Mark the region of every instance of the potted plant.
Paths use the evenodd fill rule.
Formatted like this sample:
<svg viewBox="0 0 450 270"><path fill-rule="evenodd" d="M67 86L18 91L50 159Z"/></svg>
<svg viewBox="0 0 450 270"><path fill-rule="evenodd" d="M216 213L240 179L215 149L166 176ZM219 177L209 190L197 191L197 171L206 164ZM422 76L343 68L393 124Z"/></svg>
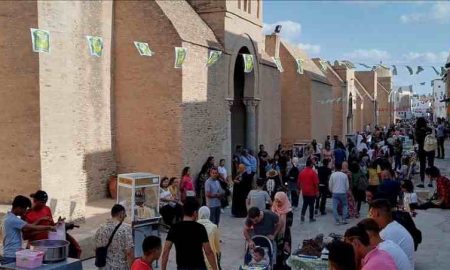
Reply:
<svg viewBox="0 0 450 270"><path fill-rule="evenodd" d="M109 177L108 182L108 188L109 194L112 199L116 199L117 197L117 175L114 171Z"/></svg>

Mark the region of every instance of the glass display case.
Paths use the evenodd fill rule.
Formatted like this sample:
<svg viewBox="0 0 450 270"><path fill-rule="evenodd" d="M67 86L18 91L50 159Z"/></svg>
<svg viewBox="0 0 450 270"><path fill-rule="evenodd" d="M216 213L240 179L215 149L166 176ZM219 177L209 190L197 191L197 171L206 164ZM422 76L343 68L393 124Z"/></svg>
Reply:
<svg viewBox="0 0 450 270"><path fill-rule="evenodd" d="M131 224L133 227L154 222L159 222L160 217L159 210L160 176L149 173L129 173L127 174L119 174L117 182L117 203L122 205L125 207L127 216L125 222Z"/></svg>

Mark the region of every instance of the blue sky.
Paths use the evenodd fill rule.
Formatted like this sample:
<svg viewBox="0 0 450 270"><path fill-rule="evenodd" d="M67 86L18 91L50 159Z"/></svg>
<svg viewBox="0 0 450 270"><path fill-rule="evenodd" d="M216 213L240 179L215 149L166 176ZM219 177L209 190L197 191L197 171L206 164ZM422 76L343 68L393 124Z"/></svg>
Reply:
<svg viewBox="0 0 450 270"><path fill-rule="evenodd" d="M294 44L303 48L309 53L310 57L320 57L327 60L349 60L355 63L377 64L381 61L387 65L412 65L415 73L417 65L440 67L444 65L450 52L450 2L426 1L400 1L396 2L368 1L291 1L264 0L264 28L266 33L272 32L274 25L283 24L281 36ZM397 67L399 76L394 76L394 85L399 86L412 84L416 93L424 93L431 92L430 80L438 78L431 67L426 67L420 74L411 76L405 67ZM426 86L421 86L420 82L427 82ZM364 67L357 66L358 69L364 70Z"/></svg>

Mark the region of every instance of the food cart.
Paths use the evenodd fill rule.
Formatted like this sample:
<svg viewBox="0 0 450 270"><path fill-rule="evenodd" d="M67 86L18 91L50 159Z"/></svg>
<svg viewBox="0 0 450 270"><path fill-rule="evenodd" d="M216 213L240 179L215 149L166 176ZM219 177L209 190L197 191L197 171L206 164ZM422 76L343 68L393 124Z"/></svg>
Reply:
<svg viewBox="0 0 450 270"><path fill-rule="evenodd" d="M135 173L119 174L117 182L117 203L123 205L126 210L127 217L124 222L132 226L135 247L135 256L138 257L142 256L142 250L141 248L144 238L150 235L159 235L159 225L160 221L159 206L160 182L160 176L149 173Z"/></svg>

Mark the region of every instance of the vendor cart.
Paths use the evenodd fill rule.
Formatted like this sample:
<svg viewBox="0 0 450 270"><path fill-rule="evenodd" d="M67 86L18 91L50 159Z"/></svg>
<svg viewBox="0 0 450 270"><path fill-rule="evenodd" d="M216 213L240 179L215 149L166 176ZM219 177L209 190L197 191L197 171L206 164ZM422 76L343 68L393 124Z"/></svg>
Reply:
<svg viewBox="0 0 450 270"><path fill-rule="evenodd" d="M159 236L159 229L160 217L159 210L160 180L160 176L149 173L127 173L127 174L118 174L117 203L125 206L127 217L124 222L132 226L135 247L135 257L139 257L142 256L142 243L146 236L153 235Z"/></svg>

